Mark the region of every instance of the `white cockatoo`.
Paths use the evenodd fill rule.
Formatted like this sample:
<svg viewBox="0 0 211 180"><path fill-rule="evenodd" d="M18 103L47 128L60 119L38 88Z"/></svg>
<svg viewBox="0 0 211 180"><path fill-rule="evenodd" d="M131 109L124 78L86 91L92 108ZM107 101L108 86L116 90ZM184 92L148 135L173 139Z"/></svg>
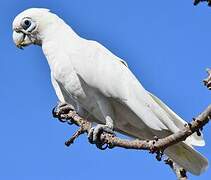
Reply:
<svg viewBox="0 0 211 180"><path fill-rule="evenodd" d="M46 9L40 8L32 8L24 11L15 18L13 24L13 39L17 47L21 48L33 44L41 46L50 67L52 83L59 99L62 105L58 106L63 109L67 103L76 106L79 112L90 117L97 125L93 127L88 136L93 143L99 143L99 134L103 131L110 132L117 131L134 138L143 139L152 139L156 136L162 138L179 131L186 123L157 97L145 90L141 84L127 66L126 62L116 56L98 42L84 39L79 36L60 18L55 14ZM207 169L208 165L207 159L194 149L193 146L205 146L204 138L193 133L185 142L181 142L166 149L164 153L179 165L195 175L199 175Z"/></svg>

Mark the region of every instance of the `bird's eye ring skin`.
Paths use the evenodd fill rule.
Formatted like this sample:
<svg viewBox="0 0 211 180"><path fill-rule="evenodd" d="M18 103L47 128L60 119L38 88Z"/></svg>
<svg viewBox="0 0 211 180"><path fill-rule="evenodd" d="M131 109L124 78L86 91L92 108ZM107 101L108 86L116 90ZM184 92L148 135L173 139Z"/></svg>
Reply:
<svg viewBox="0 0 211 180"><path fill-rule="evenodd" d="M22 27L25 31L26 30L30 27L32 23L31 19L28 18L24 18L22 22Z"/></svg>

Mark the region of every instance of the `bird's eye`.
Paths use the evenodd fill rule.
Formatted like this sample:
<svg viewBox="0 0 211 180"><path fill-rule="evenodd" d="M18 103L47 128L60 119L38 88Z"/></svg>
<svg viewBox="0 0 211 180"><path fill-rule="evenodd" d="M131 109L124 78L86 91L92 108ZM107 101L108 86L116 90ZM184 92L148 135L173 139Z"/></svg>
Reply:
<svg viewBox="0 0 211 180"><path fill-rule="evenodd" d="M24 20L22 25L24 30L27 30L31 25L31 21L28 19L26 19Z"/></svg>

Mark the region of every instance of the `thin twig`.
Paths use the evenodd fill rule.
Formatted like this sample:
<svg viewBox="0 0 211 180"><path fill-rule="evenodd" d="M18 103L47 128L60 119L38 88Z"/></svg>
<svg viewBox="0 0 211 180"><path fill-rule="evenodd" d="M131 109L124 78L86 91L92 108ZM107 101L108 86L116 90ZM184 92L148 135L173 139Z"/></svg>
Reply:
<svg viewBox="0 0 211 180"><path fill-rule="evenodd" d="M73 144L76 139L81 135L85 133L86 132L84 132L82 127L79 127L79 128L65 143L65 145L69 147L69 146Z"/></svg>
<svg viewBox="0 0 211 180"><path fill-rule="evenodd" d="M209 7L210 5L211 7L211 0L194 0L194 4L195 6L199 4L201 2L207 2Z"/></svg>
<svg viewBox="0 0 211 180"><path fill-rule="evenodd" d="M206 72L207 70L208 76L207 78L203 80L205 87L206 85L208 89L211 90L211 69L207 69Z"/></svg>
<svg viewBox="0 0 211 180"><path fill-rule="evenodd" d="M76 139L81 135L85 133L88 133L91 128L91 123L86 120L78 115L75 110L71 110L67 113L69 114L61 114L61 115L60 119L61 118L66 120L68 124L74 124L78 126L79 126L79 128L65 143L65 145L69 147L69 146L73 144Z"/></svg>
<svg viewBox="0 0 211 180"><path fill-rule="evenodd" d="M178 180L187 180L188 178L187 177L186 170L185 169L180 167L174 162L169 158L165 160L165 162L168 166L169 165L176 175Z"/></svg>

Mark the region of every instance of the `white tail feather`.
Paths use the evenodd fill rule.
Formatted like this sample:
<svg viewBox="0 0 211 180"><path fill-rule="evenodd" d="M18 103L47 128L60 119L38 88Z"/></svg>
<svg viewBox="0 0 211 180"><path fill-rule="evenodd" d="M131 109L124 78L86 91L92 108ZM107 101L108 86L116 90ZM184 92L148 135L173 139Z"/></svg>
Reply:
<svg viewBox="0 0 211 180"><path fill-rule="evenodd" d="M174 112L164 103L158 98L156 96L149 92L150 95L155 102L159 104L162 109L167 113L169 117L172 121L178 128L178 129L182 129L187 122L185 121ZM203 138L203 134L201 132L201 136L198 136L195 132L194 134L187 138L186 141L189 144L195 146L204 146L205 144L205 142Z"/></svg>
<svg viewBox="0 0 211 180"><path fill-rule="evenodd" d="M177 144L170 147L165 150L165 154L169 157L180 166L184 168L186 170L195 175L199 175L205 171L208 167L208 160L204 157L198 152L188 145L183 142L181 142Z"/></svg>

